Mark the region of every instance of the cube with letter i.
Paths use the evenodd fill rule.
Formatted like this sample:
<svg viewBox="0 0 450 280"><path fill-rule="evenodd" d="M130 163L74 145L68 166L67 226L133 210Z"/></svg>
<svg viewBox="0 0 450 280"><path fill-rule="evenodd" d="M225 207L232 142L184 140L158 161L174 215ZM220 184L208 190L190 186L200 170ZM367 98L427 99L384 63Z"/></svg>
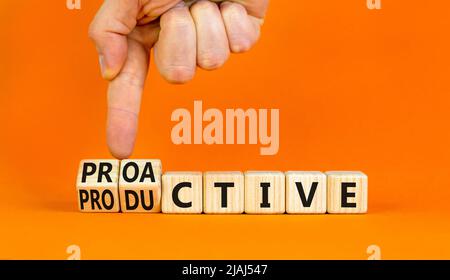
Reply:
<svg viewBox="0 0 450 280"><path fill-rule="evenodd" d="M161 211L161 182L162 168L161 161L157 159L151 159L147 160L125 160L121 161L119 184L120 203L122 212L148 213L159 212Z"/></svg>
<svg viewBox="0 0 450 280"><path fill-rule="evenodd" d="M367 213L368 207L368 178L363 172L335 171L331 172L326 172L327 178L327 212L334 214L344 213L345 214Z"/></svg>
<svg viewBox="0 0 450 280"><path fill-rule="evenodd" d="M79 209L82 212L120 212L118 186L119 164L120 164L118 160L84 160L80 162L76 186L78 195Z"/></svg>
<svg viewBox="0 0 450 280"><path fill-rule="evenodd" d="M245 173L245 213L252 214L281 214L285 213L285 176L283 172L249 171Z"/></svg>

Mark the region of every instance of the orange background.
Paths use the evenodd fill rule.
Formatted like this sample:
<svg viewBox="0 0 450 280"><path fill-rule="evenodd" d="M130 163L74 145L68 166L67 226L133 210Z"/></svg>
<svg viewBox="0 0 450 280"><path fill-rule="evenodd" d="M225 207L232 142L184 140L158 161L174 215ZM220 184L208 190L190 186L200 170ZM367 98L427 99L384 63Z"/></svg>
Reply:
<svg viewBox="0 0 450 280"><path fill-rule="evenodd" d="M102 0L83 0L81 12L66 10L65 1L27 0L23 1L1 0L0 5L0 112L1 128L0 147L0 259L66 259L66 246L76 244L80 246L82 259L183 259L367 259L366 248L372 244L379 245L383 259L450 258L450 147L449 111L450 99L450 1L382 0L382 11L368 10L364 0L339 1L325 0L278 0L271 3L261 41L249 54L233 56L223 69L213 72L199 71L194 81L185 86L174 86L163 81L152 63L143 101L135 158L162 158L164 170L362 170L369 175L369 214L360 216L321 215L317 216L252 216L84 214L77 212L75 185L78 164L81 159L109 157L105 139L106 83L100 77L95 49L87 37L88 25ZM276 156L264 157L259 155L259 146L246 145L220 146L195 145L174 146L170 138L172 110L184 107L192 109L194 100L203 100L204 108L280 108L280 151Z"/></svg>

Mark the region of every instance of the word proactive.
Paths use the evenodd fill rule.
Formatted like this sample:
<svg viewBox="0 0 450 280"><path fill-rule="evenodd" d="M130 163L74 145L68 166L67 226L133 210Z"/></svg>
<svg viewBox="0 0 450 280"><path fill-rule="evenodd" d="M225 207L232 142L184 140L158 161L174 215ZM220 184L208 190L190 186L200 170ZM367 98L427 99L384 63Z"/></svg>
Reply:
<svg viewBox="0 0 450 280"><path fill-rule="evenodd" d="M238 214L242 213L255 214L298 214L345 213L349 214L366 213L368 206L368 178L363 172L336 171L323 173L316 171L290 171L285 173L276 171L220 172L167 172L162 175L162 161L155 159L147 160L84 160L80 163L76 187L78 194L79 210L83 212L127 212L150 213L160 212L167 213L183 213Z"/></svg>
<svg viewBox="0 0 450 280"><path fill-rule="evenodd" d="M255 145L259 143L264 146L260 148L260 155L274 155L278 153L279 147L279 109L270 109L270 135L269 130L268 116L269 114L269 109L248 109L244 111L243 109L227 109L224 116L220 110L213 108L207 110L203 113L203 105L202 101L194 101L193 117L188 109L178 109L173 112L171 118L172 122L178 122L173 128L171 132L171 138L173 143L177 145L186 144L206 144L210 145L217 144L250 144ZM248 129L248 139L246 139L247 133ZM203 127L205 121L207 125Z"/></svg>

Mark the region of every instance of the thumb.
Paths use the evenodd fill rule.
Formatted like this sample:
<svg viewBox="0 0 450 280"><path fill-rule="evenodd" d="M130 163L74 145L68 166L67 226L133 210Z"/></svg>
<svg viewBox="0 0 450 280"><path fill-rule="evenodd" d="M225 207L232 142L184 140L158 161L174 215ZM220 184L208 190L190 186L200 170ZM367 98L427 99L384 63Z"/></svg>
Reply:
<svg viewBox="0 0 450 280"><path fill-rule="evenodd" d="M105 0L90 26L89 31L89 35L96 45L99 56L99 60L102 76L108 80L113 80L119 73L123 67L127 57L128 49L127 36L135 28L140 7L142 1L138 0Z"/></svg>

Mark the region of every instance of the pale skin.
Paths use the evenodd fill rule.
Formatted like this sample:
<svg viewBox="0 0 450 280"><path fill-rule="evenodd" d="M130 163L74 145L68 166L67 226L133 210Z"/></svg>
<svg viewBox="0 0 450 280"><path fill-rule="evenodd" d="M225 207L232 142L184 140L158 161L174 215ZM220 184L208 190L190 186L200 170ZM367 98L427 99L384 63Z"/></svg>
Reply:
<svg viewBox="0 0 450 280"><path fill-rule="evenodd" d="M193 78L197 67L207 70L219 69L229 58L230 53L242 53L248 51L257 41L260 35L260 30L269 0L231 0L227 1L211 0L105 0L90 26L89 35L94 42L98 51L102 76L109 81L108 94L107 139L108 146L113 156L119 159L129 158L133 151L136 137L142 92L144 87L149 65L150 50L154 48L154 61L161 75L170 83L181 84L188 82Z"/></svg>

